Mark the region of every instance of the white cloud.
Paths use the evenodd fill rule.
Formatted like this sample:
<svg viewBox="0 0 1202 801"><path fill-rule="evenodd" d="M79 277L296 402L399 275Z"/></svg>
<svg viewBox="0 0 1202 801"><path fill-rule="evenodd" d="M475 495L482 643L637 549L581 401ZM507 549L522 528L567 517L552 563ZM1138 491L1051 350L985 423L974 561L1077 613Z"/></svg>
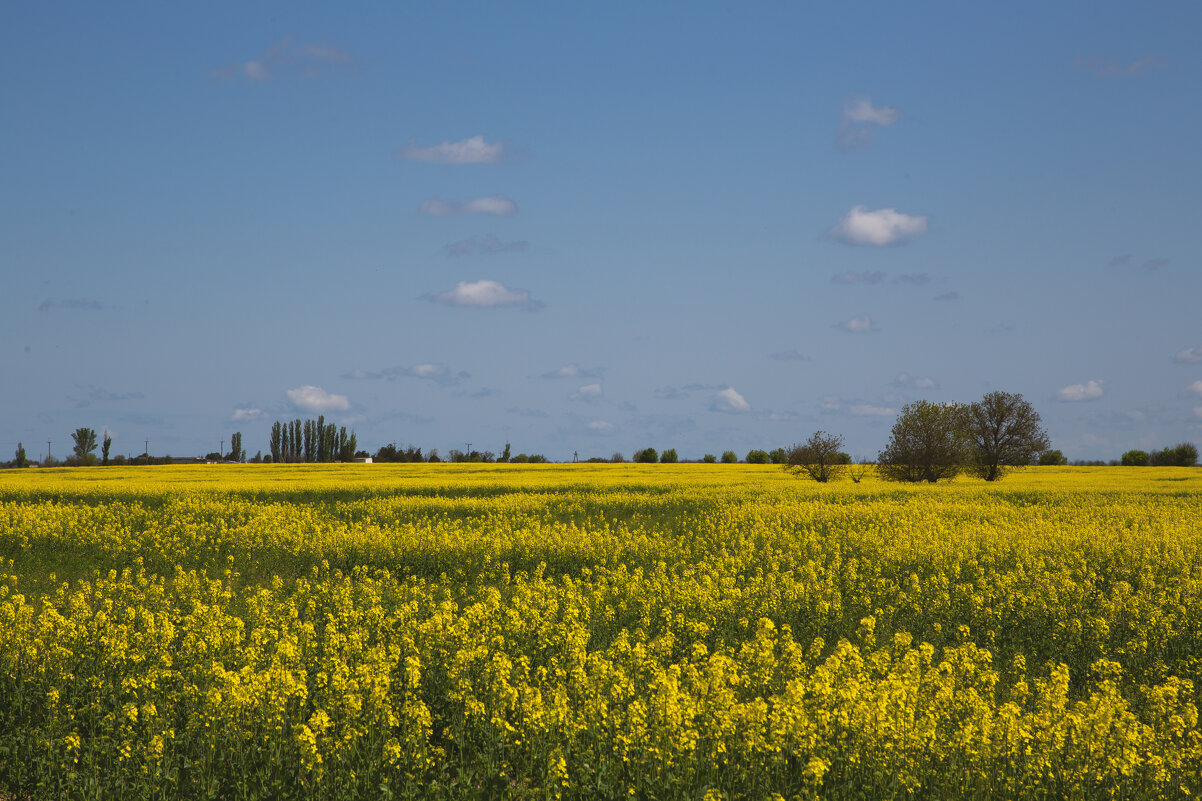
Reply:
<svg viewBox="0 0 1202 801"><path fill-rule="evenodd" d="M311 385L306 385L293 389L287 390L286 394L289 400L295 407L309 412L344 411L348 410L350 406L347 396L328 393L322 388Z"/></svg>
<svg viewBox="0 0 1202 801"><path fill-rule="evenodd" d="M569 364L549 373L543 375L547 378L559 378L574 377L580 375L580 368L575 364Z"/></svg>
<svg viewBox="0 0 1202 801"><path fill-rule="evenodd" d="M511 216L517 213L518 207L514 201L503 195L493 195L474 198L462 203L433 198L423 201L419 207L419 214L435 216L454 216L476 214L496 216Z"/></svg>
<svg viewBox="0 0 1202 801"><path fill-rule="evenodd" d="M1202 380L1198 380L1190 384L1188 388L1189 390L1200 397L1202 397Z"/></svg>
<svg viewBox="0 0 1202 801"><path fill-rule="evenodd" d="M837 328L849 333L865 333L874 330L873 323L869 315L864 315L851 318L836 325Z"/></svg>
<svg viewBox="0 0 1202 801"><path fill-rule="evenodd" d="M837 147L844 151L851 151L863 146L871 141L875 126L886 127L891 126L900 119L900 110L886 106L874 106L868 98L848 98L843 107L839 132L836 142Z"/></svg>
<svg viewBox="0 0 1202 801"><path fill-rule="evenodd" d="M903 243L914 237L927 231L928 215L910 215L899 212L893 207L870 211L863 205L856 205L829 231L832 236L843 243L851 245L881 247Z"/></svg>
<svg viewBox="0 0 1202 801"><path fill-rule="evenodd" d="M893 416L896 412L895 408L877 406L866 404L854 404L848 407L848 412L853 415L858 416Z"/></svg>
<svg viewBox="0 0 1202 801"><path fill-rule="evenodd" d="M732 387L728 387L717 392L711 405L711 410L720 412L735 413L747 412L752 409L743 396Z"/></svg>
<svg viewBox="0 0 1202 801"><path fill-rule="evenodd" d="M570 400L595 401L601 397L603 393L600 383L592 383L580 387L576 392L569 394Z"/></svg>
<svg viewBox="0 0 1202 801"><path fill-rule="evenodd" d="M241 78L254 82L264 82L274 77L279 69L292 69L303 77L313 77L321 73L323 66L330 64L349 64L352 60L350 54L335 46L319 43L300 45L293 44L290 38L286 37L275 43L259 58L231 64L211 71L211 76L220 81L229 81Z"/></svg>
<svg viewBox="0 0 1202 801"><path fill-rule="evenodd" d="M501 162L507 156L506 145L502 142L486 143L482 134L457 142L446 142L426 147L420 146L412 139L396 151L396 155L409 160L452 165L473 164L482 163L489 164Z"/></svg>
<svg viewBox="0 0 1202 801"><path fill-rule="evenodd" d="M256 420L263 417L263 410L256 408L235 408L231 417L231 421L243 421Z"/></svg>
<svg viewBox="0 0 1202 801"><path fill-rule="evenodd" d="M606 421L597 420L595 421L591 421L586 424L586 428L596 431L608 431L613 429L614 425Z"/></svg>
<svg viewBox="0 0 1202 801"><path fill-rule="evenodd" d="M459 281L456 287L433 296L431 300L451 306L480 307L516 306L534 309L541 307L541 303L533 300L528 291L508 288L498 282L490 280L481 280L472 282Z"/></svg>
<svg viewBox="0 0 1202 801"><path fill-rule="evenodd" d="M1103 382L1091 380L1084 384L1075 384L1067 386L1058 391L1059 400L1072 402L1092 400L1103 396Z"/></svg>
<svg viewBox="0 0 1202 801"><path fill-rule="evenodd" d="M922 389L932 389L937 386L935 381L929 377L912 376L905 373L899 373L892 382L895 386Z"/></svg>
<svg viewBox="0 0 1202 801"><path fill-rule="evenodd" d="M1183 350L1175 354L1174 361L1180 363L1202 363L1202 347L1196 347Z"/></svg>

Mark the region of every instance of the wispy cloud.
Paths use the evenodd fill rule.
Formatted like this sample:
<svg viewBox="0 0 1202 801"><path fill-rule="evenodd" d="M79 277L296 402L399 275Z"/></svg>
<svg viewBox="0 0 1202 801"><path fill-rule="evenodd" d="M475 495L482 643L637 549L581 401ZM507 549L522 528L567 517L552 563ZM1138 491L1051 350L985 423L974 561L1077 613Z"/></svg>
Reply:
<svg viewBox="0 0 1202 801"><path fill-rule="evenodd" d="M867 97L847 98L843 107L839 131L836 141L836 146L840 151L848 152L864 146L871 142L876 127L890 127L900 119L901 114L898 109L883 105L875 107Z"/></svg>
<svg viewBox="0 0 1202 801"><path fill-rule="evenodd" d="M601 385L598 383L592 383L580 387L574 392L569 395L569 399L575 401L596 402L602 398L603 392Z"/></svg>
<svg viewBox="0 0 1202 801"><path fill-rule="evenodd" d="M577 363L571 363L545 373L541 374L541 378L546 379L578 378L600 377L603 372L600 368L581 368Z"/></svg>
<svg viewBox="0 0 1202 801"><path fill-rule="evenodd" d="M510 289L498 282L490 280L480 280L472 282L459 281L455 288L434 295L430 299L435 302L451 306L484 308L489 307L515 306L533 310L541 308L543 304L533 299L528 291L520 289Z"/></svg>
<svg viewBox="0 0 1202 801"><path fill-rule="evenodd" d="M261 419L265 416L263 410L258 408L244 407L240 407L233 410L230 420L234 422L252 421Z"/></svg>
<svg viewBox="0 0 1202 801"><path fill-rule="evenodd" d="M1171 64L1165 59L1154 56L1147 56L1126 63L1111 59L1105 59L1100 57L1084 58L1078 58L1075 63L1077 69L1102 77L1117 77L1141 75L1160 69L1167 68Z"/></svg>
<svg viewBox="0 0 1202 801"><path fill-rule="evenodd" d="M615 427L612 423L602 420L595 420L587 423L585 427L592 431L601 432L613 430Z"/></svg>
<svg viewBox="0 0 1202 801"><path fill-rule="evenodd" d="M836 324L836 328L847 333L867 333L876 329L869 315L861 315Z"/></svg>
<svg viewBox="0 0 1202 801"><path fill-rule="evenodd" d="M796 349L787 350L770 353L769 358L779 361L812 361L811 357Z"/></svg>
<svg viewBox="0 0 1202 801"><path fill-rule="evenodd" d="M906 373L898 373L891 383L894 386L902 388L925 389L932 389L937 387L937 383L931 378L927 376L913 376Z"/></svg>
<svg viewBox="0 0 1202 801"><path fill-rule="evenodd" d="M951 291L936 296L932 299L942 302L950 302L960 300L960 294L956 291Z"/></svg>
<svg viewBox="0 0 1202 801"><path fill-rule="evenodd" d="M319 387L311 385L305 385L300 387L287 390L286 395L290 403L295 407L301 410L314 413L330 411L344 411L349 410L350 404L347 396L329 393Z"/></svg>
<svg viewBox="0 0 1202 801"><path fill-rule="evenodd" d="M1130 263L1132 256L1129 252L1123 254L1117 255L1111 258L1107 264L1108 267L1115 267L1124 266Z"/></svg>
<svg viewBox="0 0 1202 801"><path fill-rule="evenodd" d="M839 284L879 284L885 279L885 273L878 271L870 272L866 271L862 272L857 272L849 271L832 276L831 282Z"/></svg>
<svg viewBox="0 0 1202 801"><path fill-rule="evenodd" d="M1202 363L1202 347L1193 347L1178 352L1174 357L1174 361L1178 363Z"/></svg>
<svg viewBox="0 0 1202 801"><path fill-rule="evenodd" d="M932 279L928 273L911 273L897 276L892 283L920 286L929 284Z"/></svg>
<svg viewBox="0 0 1202 801"><path fill-rule="evenodd" d="M1060 389L1057 394L1061 401L1070 402L1075 402L1093 400L1101 397L1104 393L1102 381L1091 380L1083 384L1073 384Z"/></svg>
<svg viewBox="0 0 1202 801"><path fill-rule="evenodd" d="M419 146L413 138L396 151L396 155L404 159L432 163L452 165L477 164L496 164L506 159L508 152L504 142L486 143L483 135L477 135L457 142L446 141L432 146Z"/></svg>
<svg viewBox="0 0 1202 801"><path fill-rule="evenodd" d="M38 312L45 312L57 309L76 311L100 311L106 308L100 301L88 299L72 299L56 300L46 299L38 307Z"/></svg>
<svg viewBox="0 0 1202 801"><path fill-rule="evenodd" d="M68 400L73 401L76 408L85 408L95 403L109 403L143 399L145 395L140 391L124 392L114 392L98 386L90 384L83 385L77 384L76 389L79 394L68 396Z"/></svg>
<svg viewBox="0 0 1202 801"><path fill-rule="evenodd" d="M744 397L732 387L727 387L715 393L710 406L711 411L727 413L742 413L751 411L751 407Z"/></svg>
<svg viewBox="0 0 1202 801"><path fill-rule="evenodd" d="M896 414L896 409L890 407L880 406L869 404L852 404L847 407L847 412L853 416L876 417L888 417Z"/></svg>
<svg viewBox="0 0 1202 801"><path fill-rule="evenodd" d="M1202 397L1202 380L1195 381L1187 387L1188 390L1197 396Z"/></svg>
<svg viewBox="0 0 1202 801"><path fill-rule="evenodd" d="M243 79L255 82L265 82L278 75L280 71L291 70L304 77L312 77L319 74L328 66L349 64L353 61L351 55L340 48L324 43L294 44L289 36L272 44L259 58L227 65L213 70L209 73L215 80L228 81Z"/></svg>
<svg viewBox="0 0 1202 801"><path fill-rule="evenodd" d="M546 419L550 417L548 412L538 409L522 407L509 407L504 410L510 414L535 419Z"/></svg>
<svg viewBox="0 0 1202 801"><path fill-rule="evenodd" d="M524 240L505 242L492 235L484 236L473 236L457 242L446 245L444 249L448 256L454 257L469 255L491 255L526 251L530 244Z"/></svg>
<svg viewBox="0 0 1202 801"><path fill-rule="evenodd" d="M511 216L517 213L518 209L517 204L503 194L473 198L464 202L448 201L435 198L428 199L422 202L418 210L419 214L434 216L456 216L478 214L493 216Z"/></svg>
<svg viewBox="0 0 1202 801"><path fill-rule="evenodd" d="M394 381L400 378L412 378L431 381L440 385L449 386L456 385L471 377L469 373L462 371L454 371L443 363L421 363L416 365L391 367L378 371L366 371L358 369L342 374L341 378L349 380L385 380Z"/></svg>
<svg viewBox="0 0 1202 801"><path fill-rule="evenodd" d="M839 241L849 245L879 247L901 244L927 231L928 223L928 215L911 215L899 212L894 208L887 208L870 211L864 205L856 205L830 230L830 235Z"/></svg>
<svg viewBox="0 0 1202 801"><path fill-rule="evenodd" d="M1144 272L1154 272L1166 266L1170 263L1170 259L1165 257L1148 258L1143 265Z"/></svg>

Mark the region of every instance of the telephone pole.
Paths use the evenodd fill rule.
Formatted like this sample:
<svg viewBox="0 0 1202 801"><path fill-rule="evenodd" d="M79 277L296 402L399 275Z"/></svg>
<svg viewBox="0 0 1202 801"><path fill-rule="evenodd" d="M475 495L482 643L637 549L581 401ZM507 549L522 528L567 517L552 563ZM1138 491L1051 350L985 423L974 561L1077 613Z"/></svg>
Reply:
<svg viewBox="0 0 1202 801"><path fill-rule="evenodd" d="M51 440L47 440L47 462L51 461Z"/></svg>

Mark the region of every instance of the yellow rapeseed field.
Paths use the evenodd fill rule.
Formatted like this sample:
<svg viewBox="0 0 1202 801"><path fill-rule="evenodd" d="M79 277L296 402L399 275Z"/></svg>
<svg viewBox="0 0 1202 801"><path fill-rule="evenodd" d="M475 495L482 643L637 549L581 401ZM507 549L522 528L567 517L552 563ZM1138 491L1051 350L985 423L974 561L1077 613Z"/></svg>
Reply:
<svg viewBox="0 0 1202 801"><path fill-rule="evenodd" d="M0 471L0 799L160 799L563 798L567 799L1196 798L1202 795L1202 751L1197 708L1202 677L1202 468L1031 468L994 485L963 478L949 484L909 486L875 480L819 486L765 465L261 465Z"/></svg>

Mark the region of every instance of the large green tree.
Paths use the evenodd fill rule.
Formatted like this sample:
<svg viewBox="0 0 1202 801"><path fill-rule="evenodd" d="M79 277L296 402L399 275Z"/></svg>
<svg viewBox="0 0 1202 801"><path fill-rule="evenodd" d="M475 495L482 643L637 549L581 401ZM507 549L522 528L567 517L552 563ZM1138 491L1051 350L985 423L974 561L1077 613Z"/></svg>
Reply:
<svg viewBox="0 0 1202 801"><path fill-rule="evenodd" d="M878 458L878 474L886 480L917 482L924 481L933 483L941 479L951 479L960 472L967 456L964 428L964 411L961 405L935 403L923 400L903 407L892 429L889 442Z"/></svg>
<svg viewBox="0 0 1202 801"><path fill-rule="evenodd" d="M1042 427L1040 416L1021 394L994 391L987 394L981 400L963 408L964 431L969 453L969 468L971 472L988 481L1000 480L1006 470L1031 464L1050 444L1046 430Z"/></svg>
<svg viewBox="0 0 1202 801"><path fill-rule="evenodd" d="M843 437L819 430L813 433L805 443L793 445L786 450L787 456L786 469L797 474L804 473L817 482L824 483L834 480L838 480L846 469L847 460L840 450L843 444Z"/></svg>
<svg viewBox="0 0 1202 801"><path fill-rule="evenodd" d="M75 455L78 459L84 460L95 451L97 444L97 436L94 429L80 427L71 435L74 442L73 451Z"/></svg>

